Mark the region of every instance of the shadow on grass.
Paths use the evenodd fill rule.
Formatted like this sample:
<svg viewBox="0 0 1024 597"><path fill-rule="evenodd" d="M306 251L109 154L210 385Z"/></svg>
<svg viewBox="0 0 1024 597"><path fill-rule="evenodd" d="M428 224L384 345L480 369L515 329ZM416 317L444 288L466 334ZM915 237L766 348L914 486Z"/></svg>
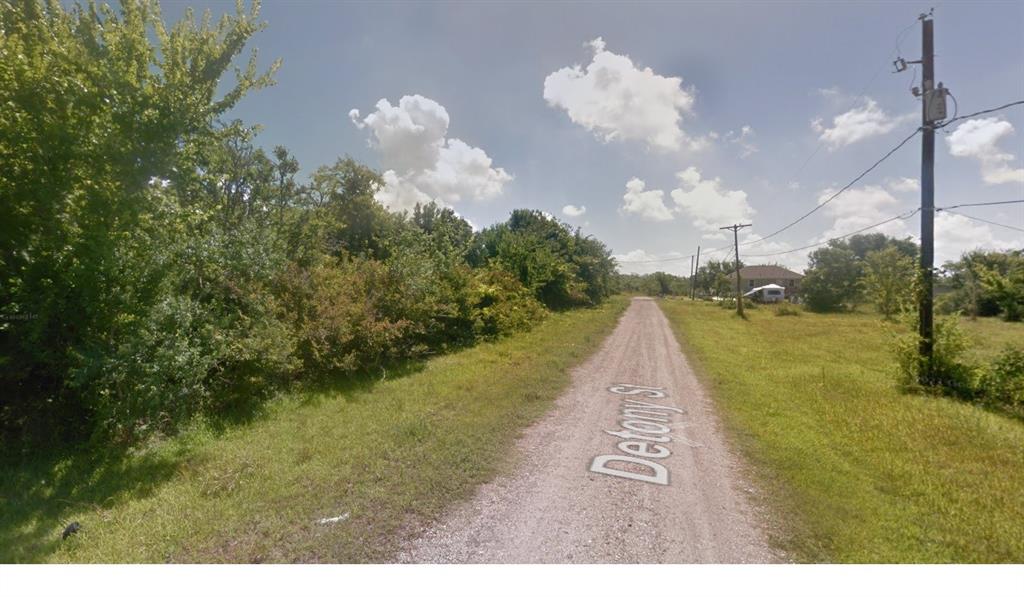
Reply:
<svg viewBox="0 0 1024 597"><path fill-rule="evenodd" d="M101 511L124 500L147 496L160 484L172 477L180 464L186 460L183 454L156 454L130 455L125 451L102 453L91 452L50 454L0 463L0 563L37 562L58 549L61 543L61 532L72 520L67 517L86 509Z"/></svg>
<svg viewBox="0 0 1024 597"><path fill-rule="evenodd" d="M42 562L60 548L62 530L84 511L93 511L102 518L105 511L121 503L147 497L184 468L202 465L202 458L187 440L171 437L169 449L132 450L128 448L89 446L56 449L0 459L0 564ZM294 382L279 394L279 399L297 401L300 408L339 398L355 403L382 381L400 378L423 370L427 363L421 359L392 364L385 369L353 375L325 374L308 377ZM267 400L247 404L239 404L216 416L205 418L205 424L216 436L235 428L248 426L267 415Z"/></svg>

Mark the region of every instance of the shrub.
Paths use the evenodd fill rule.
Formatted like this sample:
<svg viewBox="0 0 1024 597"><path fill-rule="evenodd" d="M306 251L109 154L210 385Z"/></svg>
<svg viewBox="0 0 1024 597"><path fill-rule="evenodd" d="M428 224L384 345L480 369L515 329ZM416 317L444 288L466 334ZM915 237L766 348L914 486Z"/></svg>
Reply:
<svg viewBox="0 0 1024 597"><path fill-rule="evenodd" d="M529 329L535 323L543 318L546 312L543 306L534 298L533 294L512 275L504 270L495 268L487 268L478 272L474 278L473 305L475 310L474 321L474 333L481 337L494 338Z"/></svg>
<svg viewBox="0 0 1024 597"><path fill-rule="evenodd" d="M294 267L287 274L286 289L293 324L297 331L299 352L306 367L312 370L351 372L379 365L387 361L410 355L412 351L408 341L414 327L414 322L396 315L394 305L390 304L394 291L386 267L380 262L362 259L333 260L326 259L307 271Z"/></svg>
<svg viewBox="0 0 1024 597"><path fill-rule="evenodd" d="M267 396L275 379L294 371L297 364L291 356L294 344L289 328L270 315L274 301L268 296L259 297L264 301L245 314L185 296L169 296L157 303L137 325L128 326L114 352L98 360L99 376L86 390L91 396L99 434L116 440L129 441L156 431L169 432L178 424L197 414L221 414L236 406L249 405Z"/></svg>
<svg viewBox="0 0 1024 597"><path fill-rule="evenodd" d="M936 318L934 328L932 365L929 369L919 353L919 337L915 334L904 334L896 337L894 347L898 372L898 385L905 390L931 389L963 398L974 398L977 369L963 362L963 357L969 347L967 336L959 324L959 315Z"/></svg>
<svg viewBox="0 0 1024 597"><path fill-rule="evenodd" d="M775 309L775 316L798 316L801 314L799 309L789 303L783 302L780 302Z"/></svg>
<svg viewBox="0 0 1024 597"><path fill-rule="evenodd" d="M1024 350L1008 346L1000 355L982 374L979 383L979 392L987 403L1005 408L1018 415L1024 415Z"/></svg>

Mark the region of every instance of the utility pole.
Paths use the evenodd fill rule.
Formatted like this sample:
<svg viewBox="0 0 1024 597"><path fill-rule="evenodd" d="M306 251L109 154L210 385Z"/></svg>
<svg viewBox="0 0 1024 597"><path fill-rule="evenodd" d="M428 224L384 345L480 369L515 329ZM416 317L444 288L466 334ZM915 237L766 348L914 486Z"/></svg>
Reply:
<svg viewBox="0 0 1024 597"><path fill-rule="evenodd" d="M696 295L696 288L695 286L696 276L699 270L699 263L701 247L698 245L695 264L694 268L694 272L693 283L691 283L691 299L695 301Z"/></svg>
<svg viewBox="0 0 1024 597"><path fill-rule="evenodd" d="M946 118L946 97L949 91L940 83L936 86L934 68L934 38L932 12L920 14L919 20L922 24L922 58L918 61L909 61L899 58L895 61L896 72L905 71L908 64L922 64L922 88L913 87L913 96L922 98L922 126L921 197L921 240L920 263L921 286L919 290L919 353L922 364L918 381L924 385L930 385L932 381L934 339L933 331L934 241L934 182L935 124Z"/></svg>
<svg viewBox="0 0 1024 597"><path fill-rule="evenodd" d="M752 224L736 224L731 226L719 227L723 230L732 230L734 234L735 262L736 274L736 290L737 312L739 316L744 317L742 298L740 271L738 248L738 230L746 227L750 227Z"/></svg>
<svg viewBox="0 0 1024 597"><path fill-rule="evenodd" d="M692 299L692 294L694 279L694 257L695 256L691 255L691 259L690 276L689 278L691 290L690 294Z"/></svg>
<svg viewBox="0 0 1024 597"><path fill-rule="evenodd" d="M929 382L931 377L933 350L933 282L934 248L934 175L935 131L933 125L932 103L935 98L935 85L933 43L933 20L928 16L922 15L922 119L921 206L921 245L920 266L922 276L919 315L920 354L925 371L919 372L923 382ZM944 105L944 96L939 99Z"/></svg>

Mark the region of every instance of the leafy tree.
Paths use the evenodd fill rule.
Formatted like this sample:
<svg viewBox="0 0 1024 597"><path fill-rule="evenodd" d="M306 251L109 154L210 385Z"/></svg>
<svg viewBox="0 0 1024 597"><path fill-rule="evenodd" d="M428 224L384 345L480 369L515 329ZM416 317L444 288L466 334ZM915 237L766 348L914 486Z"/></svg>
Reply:
<svg viewBox="0 0 1024 597"><path fill-rule="evenodd" d="M711 259L699 267L695 277L695 285L699 293L706 295L721 296L735 295L735 276L736 266L735 261L726 259L720 260ZM744 264L740 261L739 268L743 268Z"/></svg>
<svg viewBox="0 0 1024 597"><path fill-rule="evenodd" d="M982 274L982 285L986 292L999 305L1005 321L1021 321L1024 316L1024 259L1019 257L1012 262L1005 275L993 270L985 270Z"/></svg>
<svg viewBox="0 0 1024 597"><path fill-rule="evenodd" d="M856 234L847 239L838 241L840 246L850 249L858 259L866 260L869 254L891 248L896 252L912 260L916 260L918 256L918 245L910 239L896 239L881 233Z"/></svg>
<svg viewBox="0 0 1024 597"><path fill-rule="evenodd" d="M431 247L441 255L461 261L466 261L473 246L474 233L469 223L457 215L452 209L439 207L435 202L424 205L416 204L412 216L412 223L420 229L430 240Z"/></svg>
<svg viewBox="0 0 1024 597"><path fill-rule="evenodd" d="M1024 260L1024 251L989 252L977 250L966 253L957 261L944 264L940 282L953 290L943 296L940 305L946 312L961 311L969 313L972 317L1006 315L1007 304L1011 311L1015 308L1012 298L1012 273ZM1006 284L999 284L998 279L1004 279Z"/></svg>
<svg viewBox="0 0 1024 597"><path fill-rule="evenodd" d="M0 145L0 280L0 309L4 318L0 328L0 380L11 397L0 410L0 427L43 431L80 427L68 421L87 422L84 405L67 385L92 374L98 354L108 351L113 330L150 309L169 259L148 237L174 208L156 187L198 171L205 148L218 144L223 130L216 121L250 90L269 85L274 67L260 74L253 53L233 84L223 86L223 77L252 34L259 30L258 5L224 18L214 26L207 18L197 24L191 12L173 28L165 27L155 3L145 0L125 1L118 12L104 5L66 9L58 2L26 1L0 4Z"/></svg>
<svg viewBox="0 0 1024 597"><path fill-rule="evenodd" d="M841 309L846 305L857 300L859 289L860 265L852 250L830 242L830 245L812 252L809 257L809 267L805 277L801 283L801 292L811 310L818 311L832 311Z"/></svg>
<svg viewBox="0 0 1024 597"><path fill-rule="evenodd" d="M915 263L912 258L895 246L891 245L883 249L868 252L865 261L865 272L862 282L864 292L875 304L877 309L888 320L902 308L913 300L914 282L916 275Z"/></svg>
<svg viewBox="0 0 1024 597"><path fill-rule="evenodd" d="M507 222L489 227L478 235L474 252L476 264L494 263L512 273L547 307L562 308L596 303L609 294L614 264L606 247L595 239L574 233L565 225L539 211L514 210Z"/></svg>

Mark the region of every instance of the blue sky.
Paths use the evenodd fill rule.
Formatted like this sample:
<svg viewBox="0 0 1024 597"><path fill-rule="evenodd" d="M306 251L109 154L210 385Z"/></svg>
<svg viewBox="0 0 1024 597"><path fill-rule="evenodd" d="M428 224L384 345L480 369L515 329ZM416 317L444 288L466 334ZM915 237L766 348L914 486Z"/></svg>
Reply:
<svg viewBox="0 0 1024 597"><path fill-rule="evenodd" d="M541 209L605 241L627 271L689 271L689 258L653 263L634 262L687 256L698 246L723 246L715 228L738 219L754 224L746 234L768 234L815 206L827 190L841 187L916 128L921 106L910 93L911 73L891 74L898 35L904 58L919 59L921 41L916 16L931 5L914 3L461 3L388 3L266 2L261 13L268 26L252 40L263 64L282 58L276 86L247 96L232 115L265 126L258 143L288 146L307 172L346 154L391 175L380 199L395 210L422 196L446 202L479 227L507 218L509 210L522 207ZM945 3L935 5L936 77L954 92L962 114L1024 98L1024 2ZM936 205L1024 199L1024 107L1015 107L937 134ZM877 222L917 207L920 143L916 138L849 192L788 231L740 252L753 255L784 251ZM965 249L1024 247L1024 234L946 213L937 222L938 258L953 258ZM1024 204L963 210L973 216L1024 228ZM188 5L217 13L234 9L229 3L164 2L165 18L175 21ZM745 260L751 263L776 262L802 269L806 251ZM879 229L897 235L917 234L917 217Z"/></svg>

